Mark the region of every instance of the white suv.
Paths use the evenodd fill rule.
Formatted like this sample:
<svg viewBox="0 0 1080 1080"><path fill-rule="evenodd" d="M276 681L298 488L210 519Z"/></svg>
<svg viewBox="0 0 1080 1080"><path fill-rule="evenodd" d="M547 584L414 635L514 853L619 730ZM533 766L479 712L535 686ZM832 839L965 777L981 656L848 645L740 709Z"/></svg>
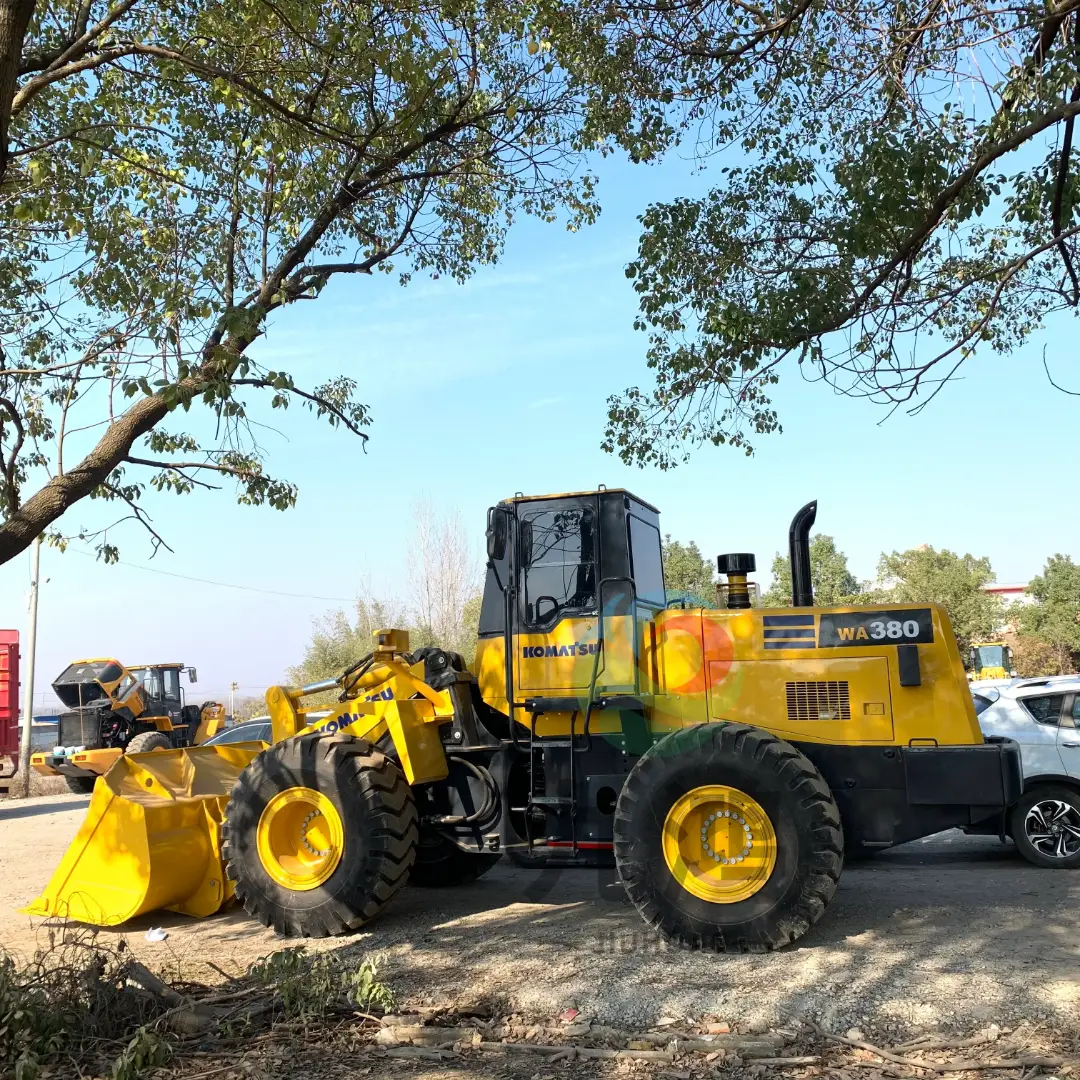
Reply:
<svg viewBox="0 0 1080 1080"><path fill-rule="evenodd" d="M1080 867L1080 676L1061 676L1048 678L1016 679L971 685L976 709L984 735L1010 737L1021 746L1025 794L1007 813L1005 826L1023 856L1036 865L1054 868Z"/></svg>

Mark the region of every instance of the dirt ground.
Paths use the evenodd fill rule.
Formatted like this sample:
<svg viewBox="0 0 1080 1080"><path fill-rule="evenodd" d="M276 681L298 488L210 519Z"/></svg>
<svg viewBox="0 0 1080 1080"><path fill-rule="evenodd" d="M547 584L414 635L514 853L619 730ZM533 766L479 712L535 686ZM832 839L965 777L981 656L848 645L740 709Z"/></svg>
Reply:
<svg viewBox="0 0 1080 1080"><path fill-rule="evenodd" d="M901 1033L937 1029L972 1029L991 1020L1004 1024L1027 1018L1074 1025L1080 1013L1080 873L1038 870L995 839L947 833L881 854L867 863L849 865L824 919L796 946L773 955L737 957L696 954L667 947L645 928L610 871L521 871L504 862L478 883L455 890L407 889L368 932L311 946L385 955L383 974L405 1000L435 1004L480 994L500 996L523 1014L550 1016L571 1003L596 1022L640 1029L664 1017L718 1017L737 1023L779 1024L799 1015L812 1016L834 1032L857 1026L869 1032ZM47 939L48 925L17 913L45 884L83 817L88 798L66 795L0 803L0 946L25 956ZM173 976L212 982L241 971L255 958L289 945L236 909L202 921L160 912L104 934L124 938L142 961ZM170 936L164 944L145 941L150 926L163 926Z"/></svg>

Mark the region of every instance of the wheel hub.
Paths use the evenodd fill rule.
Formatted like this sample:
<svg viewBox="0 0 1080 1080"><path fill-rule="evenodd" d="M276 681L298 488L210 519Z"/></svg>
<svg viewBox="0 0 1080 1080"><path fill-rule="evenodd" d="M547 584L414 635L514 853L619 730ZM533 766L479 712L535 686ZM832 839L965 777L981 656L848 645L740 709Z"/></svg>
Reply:
<svg viewBox="0 0 1080 1080"><path fill-rule="evenodd" d="M752 896L767 882L775 866L777 846L775 831L766 812L752 797L737 789L722 785L705 785L691 790L672 805L665 821L663 835L664 856L669 870L682 887L696 897L715 903L736 903Z"/></svg>
<svg viewBox="0 0 1080 1080"><path fill-rule="evenodd" d="M324 883L338 867L344 850L344 831L340 814L333 802L322 793L307 787L292 787L279 792L270 799L260 817L257 830L257 849L263 869L278 885L297 891L308 891Z"/></svg>
<svg viewBox="0 0 1080 1080"><path fill-rule="evenodd" d="M1034 848L1041 854L1050 858L1061 859L1068 858L1080 852L1080 811L1066 801L1057 799L1044 799L1032 805L1025 818L1024 827L1027 838Z"/></svg>

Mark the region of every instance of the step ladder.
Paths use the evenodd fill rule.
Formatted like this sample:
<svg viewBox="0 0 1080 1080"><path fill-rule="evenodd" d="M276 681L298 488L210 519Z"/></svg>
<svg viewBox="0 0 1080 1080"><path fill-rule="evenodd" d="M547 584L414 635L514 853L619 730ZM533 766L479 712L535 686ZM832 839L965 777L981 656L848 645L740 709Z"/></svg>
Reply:
<svg viewBox="0 0 1080 1080"><path fill-rule="evenodd" d="M525 810L526 837L530 855L536 843L530 829L531 811L537 809L567 815L570 827L572 857L576 857L578 852L575 760L578 754L591 749L590 721L594 712L613 709L644 714L645 704L637 695L603 694L594 698L562 697L534 697L525 699L524 706L529 716L527 752L529 756L529 793ZM542 754L545 749L569 749L568 793L536 795L536 760L538 751ZM538 719L546 713L570 713L570 736L544 736L537 733ZM576 729L578 714L585 714L580 734ZM545 789L549 785L545 771Z"/></svg>

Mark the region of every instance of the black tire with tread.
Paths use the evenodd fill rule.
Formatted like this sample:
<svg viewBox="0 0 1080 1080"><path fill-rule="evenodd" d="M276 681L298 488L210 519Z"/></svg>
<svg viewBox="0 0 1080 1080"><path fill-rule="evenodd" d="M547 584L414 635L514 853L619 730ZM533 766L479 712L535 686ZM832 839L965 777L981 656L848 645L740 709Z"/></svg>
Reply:
<svg viewBox="0 0 1080 1080"><path fill-rule="evenodd" d="M147 752L162 749L174 749L173 744L168 735L163 732L154 730L140 733L134 736L128 743L125 752L131 754Z"/></svg>
<svg viewBox="0 0 1080 1080"><path fill-rule="evenodd" d="M615 856L624 888L644 919L668 938L686 947L732 953L763 952L782 947L801 937L821 916L836 890L843 863L843 838L838 810L830 789L815 766L792 745L763 730L739 723L709 723L677 730L653 746L634 766L619 796L614 819ZM707 784L725 784L754 798L769 817L777 838L777 863L767 882L747 900L728 904L708 902L685 891L668 869L662 849L662 828L672 805L688 791Z"/></svg>
<svg viewBox="0 0 1080 1080"><path fill-rule="evenodd" d="M489 853L471 853L463 851L449 840L435 833L421 836L415 861L410 872L409 885L427 888L452 887L471 883L485 874L500 861L502 855Z"/></svg>
<svg viewBox="0 0 1080 1080"><path fill-rule="evenodd" d="M1052 858L1037 850L1027 837L1025 829L1025 819L1029 810L1035 803L1048 799L1052 799L1067 802L1080 812L1080 791L1062 784L1039 783L1024 794L1011 810L1009 818L1009 832L1020 854L1035 866L1050 869L1074 869L1080 866L1080 853L1061 858Z"/></svg>
<svg viewBox="0 0 1080 1080"><path fill-rule="evenodd" d="M74 776L65 774L63 778L69 791L76 794L92 794L97 778L96 776Z"/></svg>
<svg viewBox="0 0 1080 1080"><path fill-rule="evenodd" d="M239 776L230 795L222 826L222 852L228 878L235 882L235 894L247 912L282 935L297 937L322 937L353 932L378 915L398 891L407 883L417 850L417 816L412 792L397 765L367 742L347 735L315 732L286 740L260 753ZM334 873L318 887L305 891L290 890L274 881L263 869L255 837L260 817L270 798L289 787L310 787L329 798L341 816L344 833L344 853Z"/></svg>

